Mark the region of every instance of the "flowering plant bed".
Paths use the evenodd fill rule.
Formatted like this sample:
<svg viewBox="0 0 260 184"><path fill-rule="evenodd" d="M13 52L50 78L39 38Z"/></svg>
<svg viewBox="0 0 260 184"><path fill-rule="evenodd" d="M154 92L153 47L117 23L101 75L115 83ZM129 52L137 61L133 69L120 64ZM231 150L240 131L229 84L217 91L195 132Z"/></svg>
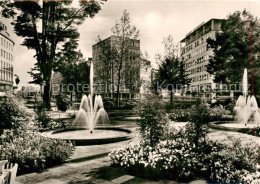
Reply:
<svg viewBox="0 0 260 184"><path fill-rule="evenodd" d="M210 182L247 182L245 183L251 182L253 178L250 173L254 172L254 150L249 145L242 147L240 141L230 138L227 139L231 140L231 144L227 145L210 141L206 143L200 142L198 149L190 142L183 138L179 137L173 140L162 141L154 148L140 144L130 144L126 147L110 153L110 157L114 165L126 168L127 171L137 176L155 180L164 179L169 179L184 182L188 182L195 179L203 178Z"/></svg>

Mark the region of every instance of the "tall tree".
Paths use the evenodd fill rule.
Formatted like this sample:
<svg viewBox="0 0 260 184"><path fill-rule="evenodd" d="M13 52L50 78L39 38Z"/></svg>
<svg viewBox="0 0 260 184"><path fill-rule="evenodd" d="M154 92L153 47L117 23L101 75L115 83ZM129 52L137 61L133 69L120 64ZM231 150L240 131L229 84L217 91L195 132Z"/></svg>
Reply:
<svg viewBox="0 0 260 184"><path fill-rule="evenodd" d="M92 17L101 10L101 2L93 1L80 1L79 6L73 8L71 0L59 1L42 1L38 0L34 1L19 1L11 0L9 1L1 1L0 5L2 8L2 15L7 18L12 18L12 23L14 26L14 30L16 34L24 39L22 45L27 47L28 49L32 49L36 51L36 62L35 66L30 73L33 78L35 83L44 85L44 92L43 99L47 106L50 107L50 83L52 70L55 65L55 58L57 50L63 47L63 45L70 41L70 39L77 39L79 36L76 26L82 24L86 17Z"/></svg>
<svg viewBox="0 0 260 184"><path fill-rule="evenodd" d="M106 74L108 82L116 86L116 101L117 107L119 107L120 97L120 87L128 82L127 80L132 77L127 76L126 68L127 64L126 63L131 60L131 57L135 57L134 54L137 54L131 52L133 49L133 41L139 39L139 30L135 26L131 25L131 21L129 13L125 9L120 20L116 21L116 23L111 29L113 36L117 36L113 44L107 44L99 38L98 42L101 48L101 54L99 59L107 66L107 71L113 71L112 78ZM137 53L138 58L141 55ZM97 72L101 74L103 72Z"/></svg>
<svg viewBox="0 0 260 184"><path fill-rule="evenodd" d="M248 12L244 10L243 12L237 11L229 15L226 20L222 23L221 28L222 32L216 33L216 38L214 39L209 38L207 41L208 47L213 49L214 54L210 57L208 67L207 65L207 70L210 74L214 75L214 81L217 83L235 83L237 84L241 82L244 68L247 68L249 72L249 77L251 81L251 47L252 49L253 57L252 57L255 69L259 68L260 64L260 59L254 56L260 52L260 27L259 20L252 15ZM254 86L259 87L259 84ZM257 78L256 74L255 76L256 80ZM258 89L259 93L260 88Z"/></svg>
<svg viewBox="0 0 260 184"><path fill-rule="evenodd" d="M69 89L71 93L71 104L72 102L72 92L75 92L75 95L77 99L81 98L81 96L83 93L83 89L84 85L89 85L89 82L90 68L88 64L80 50L77 50L78 44L77 40L75 40L71 39L71 41L64 44L64 48L59 52L57 53L56 62L56 66L54 70L55 71L60 72L63 78L62 83L68 86L73 86L72 89Z"/></svg>
<svg viewBox="0 0 260 184"><path fill-rule="evenodd" d="M178 56L178 46L174 42L173 36L169 35L169 36L163 39L164 50L164 54L157 53L156 58L156 59L159 65L159 68L156 74L155 78L154 89L155 87L157 92L158 88L166 89L170 91L170 99L171 105L173 102L173 91L177 89L180 90L185 84L189 84L190 80L186 77L188 76L184 68L184 64L182 59Z"/></svg>

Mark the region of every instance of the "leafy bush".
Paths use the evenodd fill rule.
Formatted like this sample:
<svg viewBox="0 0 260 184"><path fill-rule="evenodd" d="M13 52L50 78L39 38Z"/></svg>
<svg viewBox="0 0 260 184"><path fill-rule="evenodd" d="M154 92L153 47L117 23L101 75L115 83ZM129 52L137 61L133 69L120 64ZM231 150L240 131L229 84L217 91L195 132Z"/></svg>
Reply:
<svg viewBox="0 0 260 184"><path fill-rule="evenodd" d="M168 119L165 118L166 116L160 109L157 103L155 102L156 103L149 101L145 101L141 104L140 104L138 112L139 112L140 120L138 120L137 124L140 128L140 132L142 137L143 143L153 147L157 144L162 137L163 137L164 131L168 126Z"/></svg>
<svg viewBox="0 0 260 184"><path fill-rule="evenodd" d="M198 145L198 143L200 139L204 138L205 141L205 137L208 131L208 125L210 121L210 118L209 107L207 104L203 103L197 105L192 107L190 117L190 123L187 124L186 128L188 133L188 137L190 141L194 142L197 147Z"/></svg>
<svg viewBox="0 0 260 184"><path fill-rule="evenodd" d="M225 108L224 110L223 106L219 105L221 106L214 106L214 107L209 109L210 117L210 121L217 121L221 120L223 116L225 113Z"/></svg>
<svg viewBox="0 0 260 184"><path fill-rule="evenodd" d="M225 109L229 109L231 104L233 103L233 100L231 98L227 98L223 103L223 106Z"/></svg>
<svg viewBox="0 0 260 184"><path fill-rule="evenodd" d="M115 102L114 102L111 100L104 99L103 101L104 107L107 111L108 110L116 109L116 105Z"/></svg>
<svg viewBox="0 0 260 184"><path fill-rule="evenodd" d="M169 112L170 110L177 109L188 109L197 104L199 102L195 101L174 101L173 104L168 104L164 107L167 109L165 110Z"/></svg>
<svg viewBox="0 0 260 184"><path fill-rule="evenodd" d="M63 162L68 159L71 153L72 149L71 143L65 141L59 140L51 139L41 136L35 126L34 117L36 117L35 113L29 111L21 101L20 103L15 96L5 96L1 102L0 109L0 115L1 129L3 126L2 134L0 137L0 151L1 159L8 160L12 162L18 163L19 166L18 171L20 174L30 172L41 171L46 168ZM50 125L49 120L49 119L45 114L38 118L47 124L47 128Z"/></svg>
<svg viewBox="0 0 260 184"><path fill-rule="evenodd" d="M43 112L39 113L36 119L38 123L37 124L38 126L43 128L46 129L49 125L52 120L46 113L44 110Z"/></svg>
<svg viewBox="0 0 260 184"><path fill-rule="evenodd" d="M3 157L0 159L5 159L11 162L18 163L19 167L18 173L21 174L30 172L41 171L48 167L59 164L63 162L68 159L72 151L72 147L71 143L61 140L50 139L42 136L35 131L24 130L20 130L19 133L16 133L12 130L5 130L1 137L2 141L2 145L0 145L0 155Z"/></svg>
<svg viewBox="0 0 260 184"><path fill-rule="evenodd" d="M55 95L56 103L56 104L58 108L58 110L65 111L67 110L69 103L65 97L61 95L57 95L56 97Z"/></svg>
<svg viewBox="0 0 260 184"><path fill-rule="evenodd" d="M12 95L8 95L6 96L1 98L0 107L0 129L8 129L15 128L19 127L21 123L26 121L30 121L32 114L25 106L25 105ZM1 136L1 131L0 134Z"/></svg>

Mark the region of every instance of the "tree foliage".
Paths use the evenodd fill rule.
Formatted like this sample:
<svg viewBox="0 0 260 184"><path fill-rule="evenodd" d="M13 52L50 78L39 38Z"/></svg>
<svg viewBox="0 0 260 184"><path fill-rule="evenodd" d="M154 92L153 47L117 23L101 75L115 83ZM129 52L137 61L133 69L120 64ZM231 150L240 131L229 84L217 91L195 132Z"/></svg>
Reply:
<svg viewBox="0 0 260 184"><path fill-rule="evenodd" d="M221 28L221 32L216 33L216 38L214 39L211 38L207 40L208 46L209 48L213 49L214 54L210 57L208 67L207 65L207 70L210 74L214 75L214 82L233 83L237 83L241 82L244 68L247 68L249 72L251 69L251 58L250 54L252 45L253 60L255 68L259 67L260 60L254 56L260 52L259 35L260 37L260 27L259 20L248 12L244 10L243 12L237 11L229 15L226 20L222 23Z"/></svg>
<svg viewBox="0 0 260 184"><path fill-rule="evenodd" d="M66 85L72 85L74 89L75 94L77 98L81 98L82 92L83 94L83 89L82 89L84 85L89 85L90 81L89 83L90 68L86 60L80 50L77 50L78 46L78 41L76 40L71 39L71 41L64 44L64 45L63 49L59 52L57 54L55 71L60 72L63 78L62 82ZM73 89L68 89L72 92Z"/></svg>
<svg viewBox="0 0 260 184"><path fill-rule="evenodd" d="M55 58L58 50L62 49L66 44L72 40L76 40L79 36L77 28L87 17L91 18L100 11L101 7L100 3L96 1L81 1L78 7L72 7L72 1L15 1L1 1L0 5L2 8L2 15L7 18L12 18L12 25L14 26L14 30L16 34L24 39L22 45L30 49L36 50L36 60L35 67L29 72L33 78L33 83L42 84L44 85L44 100L47 105L50 106L50 84L51 74L55 64Z"/></svg>
<svg viewBox="0 0 260 184"><path fill-rule="evenodd" d="M156 59L159 63L159 68L156 74L154 84L153 84L156 91L158 90L158 86L162 87L161 88L169 90L171 93L171 104L172 102L172 97L173 91L177 89L180 90L185 84L189 84L189 79L186 77L188 76L185 71L184 66L184 62L181 57L180 59L178 56L178 45L175 44L172 36L170 34L169 36L163 39L164 50L164 54L159 54L159 53L156 55Z"/></svg>

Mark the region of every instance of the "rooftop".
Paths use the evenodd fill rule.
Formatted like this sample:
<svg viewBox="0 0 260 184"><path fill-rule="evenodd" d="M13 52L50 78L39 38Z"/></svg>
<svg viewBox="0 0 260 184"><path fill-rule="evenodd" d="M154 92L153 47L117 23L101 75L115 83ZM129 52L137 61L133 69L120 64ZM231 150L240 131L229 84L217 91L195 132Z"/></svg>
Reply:
<svg viewBox="0 0 260 184"><path fill-rule="evenodd" d="M203 26L210 23L212 20L217 21L222 21L226 19L219 19L213 18L207 21L208 22L203 22L197 26L191 31L185 35L185 38L184 38L179 42L185 42L185 40L187 37L191 35Z"/></svg>

